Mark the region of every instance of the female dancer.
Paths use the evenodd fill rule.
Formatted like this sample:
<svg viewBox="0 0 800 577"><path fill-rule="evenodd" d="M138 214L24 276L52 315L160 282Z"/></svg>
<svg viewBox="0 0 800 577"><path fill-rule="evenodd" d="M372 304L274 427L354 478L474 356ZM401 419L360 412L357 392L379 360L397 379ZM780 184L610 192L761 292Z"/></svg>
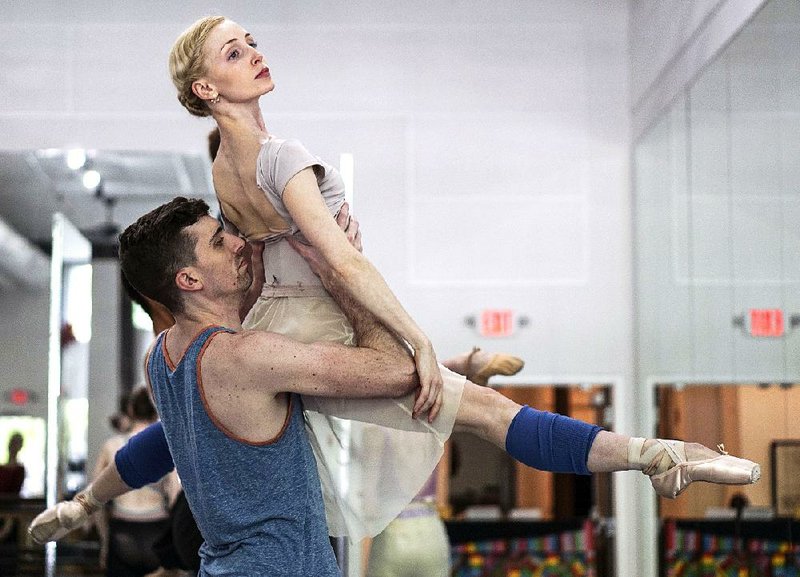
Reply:
<svg viewBox="0 0 800 577"><path fill-rule="evenodd" d="M463 399L464 379L438 366L430 341L402 307L376 269L348 241L333 218L344 202L343 183L334 168L311 154L297 141L279 139L268 132L259 104L260 97L274 90L274 82L252 35L231 20L219 16L200 19L177 38L169 57L170 72L181 103L193 116L212 116L220 130L221 144L212 171L218 199L226 222L249 241L265 241L264 262L267 283L243 324L245 328L276 331L305 342L331 340L352 344L352 328L302 258L288 245L287 238L297 237L314 246L349 288L352 296L412 347L420 383L416 399L362 401L303 398L327 503L331 534L355 537L379 531L414 496L435 466L458 413L482 410L483 395L470 389ZM741 482L751 482L757 475L757 464L719 455L703 446L686 445L690 455L685 454L683 444L638 440L592 429L580 430L591 470L646 469L653 473L677 475L676 465L688 461L714 459L717 466L728 463L741 474ZM357 460L365 465L349 470L348 490L335 486L343 478L337 445L330 440L342 438L341 418L384 425L392 429L373 457L360 453ZM375 458L395 460L391 482L376 477L376 469L367 467ZM509 436L505 446L514 457L526 462L518 443ZM350 431L355 442L370 437L370 433ZM718 479L732 481L727 470ZM376 443L367 442L359 447L362 451ZM592 467L592 455L601 459ZM396 486L400 492L388 494ZM374 492L380 486L380 499Z"/></svg>
<svg viewBox="0 0 800 577"><path fill-rule="evenodd" d="M420 381L418 397L401 401L351 402L306 398L304 404L325 492L329 498L329 521L332 534L374 533L388 523L416 493L441 457L443 443L452 429L463 388L463 378L446 372L448 399L442 412L443 375L429 340L402 307L375 268L348 241L333 219L345 200L341 179L332 167L310 155L298 142L279 140L268 133L259 108L259 98L275 88L267 67L252 45L252 38L233 22L218 17L199 20L177 40L170 55L170 70L182 104L195 116L213 116L220 130L220 146L213 167L214 184L226 222L248 240L266 242L263 259L268 282L244 322L244 327L278 332L305 342L331 340L352 344L353 333L343 315L300 256L285 242L288 236L302 234L305 240L316 247L342 277L356 299L412 347ZM393 461L395 476L390 480L377 478L377 468L347 469L341 462L340 440L347 434L360 462ZM374 428L361 420L397 428L380 447L368 439L377 437ZM367 512L372 521L355 521L352 514L363 515ZM380 499L368 487L383 487ZM355 420L346 425L330 416ZM351 521L367 528L357 530Z"/></svg>

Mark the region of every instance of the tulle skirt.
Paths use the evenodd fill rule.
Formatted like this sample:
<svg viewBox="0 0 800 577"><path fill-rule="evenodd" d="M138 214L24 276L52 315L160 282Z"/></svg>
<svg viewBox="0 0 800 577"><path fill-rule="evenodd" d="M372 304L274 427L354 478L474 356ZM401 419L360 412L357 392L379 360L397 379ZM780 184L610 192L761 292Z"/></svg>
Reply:
<svg viewBox="0 0 800 577"><path fill-rule="evenodd" d="M305 423L318 466L330 536L347 537L354 541L380 533L418 493L441 459L444 445L452 430L466 379L440 365L444 382L443 407L432 424L424 418L412 419L413 394L397 399L340 399L303 396ZM276 297L261 296L243 322L244 328L277 332L303 342L333 341L348 345L354 345L354 332L347 319L330 296Z"/></svg>

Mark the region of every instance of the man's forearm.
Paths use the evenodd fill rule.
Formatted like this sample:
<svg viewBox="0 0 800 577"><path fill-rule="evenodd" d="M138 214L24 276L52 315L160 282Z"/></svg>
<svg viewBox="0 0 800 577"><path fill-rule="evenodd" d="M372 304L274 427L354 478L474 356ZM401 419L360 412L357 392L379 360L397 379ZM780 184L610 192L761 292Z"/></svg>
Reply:
<svg viewBox="0 0 800 577"><path fill-rule="evenodd" d="M396 357L397 362L407 362L413 371L413 361L408 347L385 327L376 317L357 302L350 294L339 275L330 269L321 274L323 284L342 310L353 327L358 346L373 349Z"/></svg>
<svg viewBox="0 0 800 577"><path fill-rule="evenodd" d="M358 347L371 349L387 356L386 362L397 363L396 369L407 370L409 374L416 375L416 368L411 353L406 343L396 337L371 313L356 300L352 296L343 276L327 263L317 250L310 246L290 238L289 242L298 253L306 259L312 269L320 278L324 286L340 307L353 327ZM348 227L340 221L344 218L340 212L336 219L346 232ZM356 241L360 236L356 235Z"/></svg>

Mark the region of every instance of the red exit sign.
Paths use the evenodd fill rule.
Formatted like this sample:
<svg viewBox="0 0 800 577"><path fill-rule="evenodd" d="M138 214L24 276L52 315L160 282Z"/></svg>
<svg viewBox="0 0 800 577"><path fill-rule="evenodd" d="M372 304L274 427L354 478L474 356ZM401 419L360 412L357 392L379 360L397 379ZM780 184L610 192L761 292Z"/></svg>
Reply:
<svg viewBox="0 0 800 577"><path fill-rule="evenodd" d="M782 309L750 309L748 313L749 334L754 337L780 337L784 335L784 319Z"/></svg>
<svg viewBox="0 0 800 577"><path fill-rule="evenodd" d="M480 321L480 334L485 337L507 337L512 335L514 330L514 316L512 310L506 309L489 309L482 311Z"/></svg>
<svg viewBox="0 0 800 577"><path fill-rule="evenodd" d="M36 392L21 388L15 388L8 391L5 391L3 395L3 400L17 406L24 406L28 404L37 402L38 396Z"/></svg>

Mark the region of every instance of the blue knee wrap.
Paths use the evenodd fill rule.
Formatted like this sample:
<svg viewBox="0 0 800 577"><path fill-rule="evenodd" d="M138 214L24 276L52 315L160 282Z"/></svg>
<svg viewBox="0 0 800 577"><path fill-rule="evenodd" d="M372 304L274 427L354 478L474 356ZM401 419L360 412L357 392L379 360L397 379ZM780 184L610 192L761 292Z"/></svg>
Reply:
<svg viewBox="0 0 800 577"><path fill-rule="evenodd" d="M545 471L588 475L591 474L586 465L589 451L600 427L557 414L533 409L526 404L517 414L512 421L506 436L506 450L512 457L529 466Z"/></svg>
<svg viewBox="0 0 800 577"><path fill-rule="evenodd" d="M147 484L155 482L174 469L174 466L162 426L160 421L149 426L129 439L126 444L115 453L115 464L122 480L131 488L140 488Z"/></svg>

